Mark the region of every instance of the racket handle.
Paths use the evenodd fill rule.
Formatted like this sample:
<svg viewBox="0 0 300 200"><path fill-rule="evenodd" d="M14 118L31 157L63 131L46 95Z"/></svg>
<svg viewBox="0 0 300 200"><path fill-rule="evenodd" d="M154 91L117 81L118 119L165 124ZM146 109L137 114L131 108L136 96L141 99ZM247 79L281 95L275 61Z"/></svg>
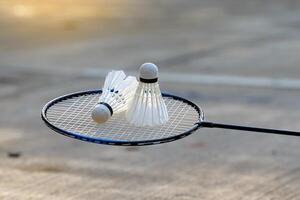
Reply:
<svg viewBox="0 0 300 200"><path fill-rule="evenodd" d="M213 128L227 129L236 130L246 131L253 132L257 132L273 134L283 135L296 136L300 136L300 132L284 130L270 129L253 127L243 126L227 124L223 124L210 122L200 122L199 125L200 127Z"/></svg>

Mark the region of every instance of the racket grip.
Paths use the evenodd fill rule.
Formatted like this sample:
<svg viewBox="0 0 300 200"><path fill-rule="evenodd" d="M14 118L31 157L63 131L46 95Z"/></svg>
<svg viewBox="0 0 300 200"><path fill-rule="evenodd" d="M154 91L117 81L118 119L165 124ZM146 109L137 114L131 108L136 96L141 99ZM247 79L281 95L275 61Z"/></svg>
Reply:
<svg viewBox="0 0 300 200"><path fill-rule="evenodd" d="M300 136L300 132L284 130L272 129L263 128L253 127L244 126L228 124L224 124L211 122L200 122L199 125L200 127L213 128L227 129L244 131L253 132L258 132L265 133L282 135L295 136Z"/></svg>

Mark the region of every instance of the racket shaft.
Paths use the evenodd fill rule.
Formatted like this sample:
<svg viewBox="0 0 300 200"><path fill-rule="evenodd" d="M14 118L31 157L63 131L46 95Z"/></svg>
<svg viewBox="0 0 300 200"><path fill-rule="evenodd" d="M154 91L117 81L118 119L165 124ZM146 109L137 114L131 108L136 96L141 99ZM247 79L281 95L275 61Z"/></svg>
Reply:
<svg viewBox="0 0 300 200"><path fill-rule="evenodd" d="M201 127L212 128L229 129L233 130L237 130L253 132L257 132L274 134L283 135L296 136L300 136L300 132L284 130L272 129L263 128L253 127L243 126L228 124L224 124L209 122L201 122L200 125Z"/></svg>

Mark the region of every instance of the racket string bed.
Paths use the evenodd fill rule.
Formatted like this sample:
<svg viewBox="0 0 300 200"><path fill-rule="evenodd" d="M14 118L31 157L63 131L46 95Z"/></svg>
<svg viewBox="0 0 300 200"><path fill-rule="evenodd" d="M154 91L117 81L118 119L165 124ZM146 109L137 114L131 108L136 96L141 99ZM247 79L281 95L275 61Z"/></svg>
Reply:
<svg viewBox="0 0 300 200"><path fill-rule="evenodd" d="M72 101L67 102L59 104L57 104L56 108L55 106L55 110L51 112L52 113L47 116L49 119L53 119L55 124L61 120L63 115L67 112L72 108L74 107L76 103L80 101L83 98L81 97L76 100L72 99ZM53 108L52 106L51 108Z"/></svg>
<svg viewBox="0 0 300 200"><path fill-rule="evenodd" d="M87 112L86 112L81 116L82 118L81 117L81 122L79 123L77 128L80 132L85 131L89 124L91 113L93 109L96 104L95 103L98 99L99 98L95 95L89 102L88 104L87 102L87 110L88 108Z"/></svg>
<svg viewBox="0 0 300 200"><path fill-rule="evenodd" d="M81 125L84 120L84 118L86 114L85 109L88 108L89 108L90 103L91 102L86 99L85 99L83 104L75 110L77 113L71 117L70 118L69 122L65 123L65 126L62 127L66 129L68 126L68 129L72 130L73 129L80 131Z"/></svg>
<svg viewBox="0 0 300 200"><path fill-rule="evenodd" d="M53 125L61 129L86 137L97 138L115 141L133 141L156 140L175 136L196 126L195 123L199 121L199 114L193 107L182 101L176 100L171 97L164 97L170 117L169 122L163 125L155 127L136 127L126 122L124 112L119 114L113 115L113 117L103 124L97 124L90 118L93 107L97 104L99 93L89 94L90 95L77 96L58 102L47 110L47 118Z"/></svg>
<svg viewBox="0 0 300 200"><path fill-rule="evenodd" d="M167 127L169 128L163 135L163 137L166 137L166 133L168 138L170 135L170 134L174 133L176 128L180 122L181 122L183 118L180 118L185 116L185 113L182 113L183 109L184 111L185 106L180 105L182 106L178 106L177 106L174 112L178 114L174 115L174 119L171 119L173 120L169 123L173 124L173 128L172 126ZM181 107L181 109L179 108Z"/></svg>
<svg viewBox="0 0 300 200"><path fill-rule="evenodd" d="M171 127L170 126L170 125L166 126L161 127L161 129L154 134L153 137L157 137L161 138L165 137L165 136ZM174 103L172 104L171 102L173 101L168 101L167 104L168 107L167 107L170 113L172 113L177 110L179 106ZM169 123L171 124L174 120L175 115L171 115L173 116L170 116L169 121L166 123L170 124Z"/></svg>
<svg viewBox="0 0 300 200"><path fill-rule="evenodd" d="M59 126L63 126L61 127L64 128L68 126L68 125L72 123L72 122L75 118L81 112L78 112L86 102L86 98L85 100L83 95L82 97L79 97L77 101L76 101L64 112L63 113L59 118L63 118L61 119L63 120L59 119L56 121L60 123ZM67 115L71 112L74 112L75 110L77 114L75 116L71 115ZM70 119L71 117L71 121Z"/></svg>

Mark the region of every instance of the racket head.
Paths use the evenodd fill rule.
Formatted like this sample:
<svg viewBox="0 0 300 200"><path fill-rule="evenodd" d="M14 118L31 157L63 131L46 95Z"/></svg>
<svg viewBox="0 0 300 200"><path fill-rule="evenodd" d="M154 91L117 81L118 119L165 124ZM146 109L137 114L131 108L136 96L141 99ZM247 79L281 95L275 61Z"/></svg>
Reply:
<svg viewBox="0 0 300 200"><path fill-rule="evenodd" d="M169 121L163 125L155 127L136 127L128 123L125 118L125 113L115 113L106 123L98 124L92 120L91 113L94 107L97 103L102 90L89 90L69 94L53 99L44 106L41 113L41 117L47 126L56 132L69 137L80 140L99 144L133 146L151 145L174 141L180 139L189 135L198 129L204 120L204 114L201 108L189 100L174 95L163 93L162 94L168 109L169 117Z"/></svg>

